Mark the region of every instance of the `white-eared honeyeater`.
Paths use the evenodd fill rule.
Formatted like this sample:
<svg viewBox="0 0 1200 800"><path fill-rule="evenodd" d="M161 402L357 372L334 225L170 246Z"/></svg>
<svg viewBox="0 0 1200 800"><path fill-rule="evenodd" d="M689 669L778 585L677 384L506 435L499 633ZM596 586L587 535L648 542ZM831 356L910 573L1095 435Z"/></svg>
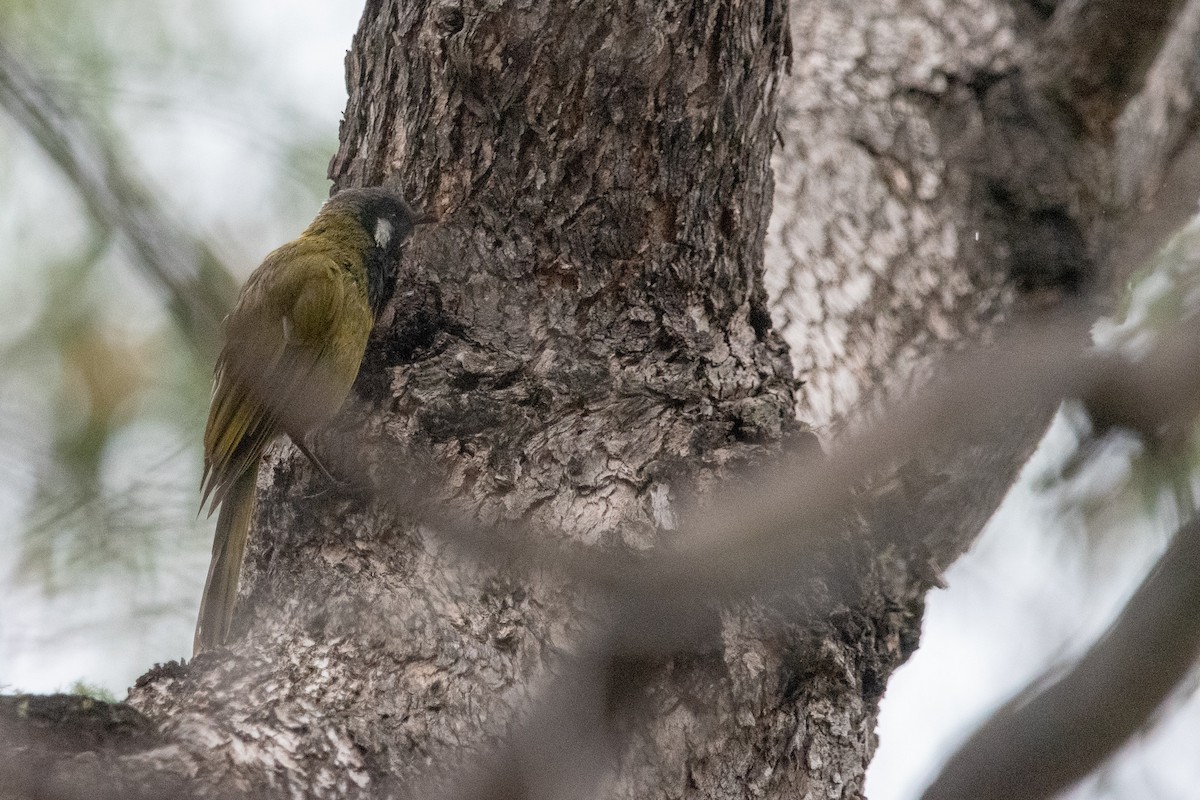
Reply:
<svg viewBox="0 0 1200 800"><path fill-rule="evenodd" d="M397 193L381 188L343 190L328 200L301 236L271 252L248 279L233 310L223 322L224 344L216 363L213 394L204 439L205 454L201 504L211 501L209 514L220 505L211 561L200 609L194 641L195 653L222 644L228 633L254 505L254 493L260 458L273 437L284 432L328 478L328 472L305 444L304 435L328 422L343 404L357 375L374 321L391 293L395 281L397 252L415 225L434 221L413 211Z"/></svg>

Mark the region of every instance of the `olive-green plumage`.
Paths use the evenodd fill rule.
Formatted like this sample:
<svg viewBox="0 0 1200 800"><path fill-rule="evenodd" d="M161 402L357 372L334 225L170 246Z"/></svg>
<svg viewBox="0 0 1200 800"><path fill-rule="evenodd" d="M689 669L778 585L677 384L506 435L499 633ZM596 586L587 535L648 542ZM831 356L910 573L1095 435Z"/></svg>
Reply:
<svg viewBox="0 0 1200 800"><path fill-rule="evenodd" d="M211 500L210 512L220 505L210 567L201 603L194 643L195 653L222 644L229 632L243 554L249 533L259 461L269 442L284 432L324 471L303 442L305 434L329 421L343 404L357 375L373 323L394 283L396 253L414 225L432 220L415 215L399 196L384 189L345 190L331 198L300 237L272 252L248 279L234 308L224 322L224 345L216 363L213 395L204 438L205 458L201 505Z"/></svg>

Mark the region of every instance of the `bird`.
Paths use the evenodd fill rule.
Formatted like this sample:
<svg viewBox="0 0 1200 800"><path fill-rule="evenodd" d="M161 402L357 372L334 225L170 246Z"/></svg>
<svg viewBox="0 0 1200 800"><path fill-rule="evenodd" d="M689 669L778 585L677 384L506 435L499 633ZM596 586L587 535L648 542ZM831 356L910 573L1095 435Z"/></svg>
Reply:
<svg viewBox="0 0 1200 800"><path fill-rule="evenodd" d="M193 646L193 655L224 644L229 634L242 560L250 529L260 459L270 442L284 433L328 480L338 483L305 443L305 435L329 422L344 403L357 376L371 331L395 285L399 250L416 226L437 221L412 209L399 193L380 187L341 190L327 200L309 226L296 239L272 251L246 281L234 307L222 323L223 345L216 361L211 402L203 440L204 464L201 486L201 511L207 503L209 516L219 507L210 565L200 606Z"/></svg>

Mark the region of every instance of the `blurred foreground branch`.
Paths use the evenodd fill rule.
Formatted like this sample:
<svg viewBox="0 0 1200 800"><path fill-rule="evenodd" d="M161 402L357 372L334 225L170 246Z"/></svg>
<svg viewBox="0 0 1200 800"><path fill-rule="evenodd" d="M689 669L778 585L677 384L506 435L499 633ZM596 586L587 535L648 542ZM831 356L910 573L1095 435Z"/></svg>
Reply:
<svg viewBox="0 0 1200 800"><path fill-rule="evenodd" d="M1067 314L1021 329L996 344L949 358L944 378L933 382L910 401L898 406L873 426L845 436L827 456L812 446L787 455L772 473L765 471L752 487L704 504L705 512L681 525L678 550L633 556L557 541L552 534L515 526L482 528L468 516L433 502L440 472L432 456L396 442L329 435L322 441L323 460L358 490L407 516L414 516L443 537L488 560L502 557L521 569L555 568L603 589L642 595L734 600L787 585L812 546L843 527L844 515L854 509L856 488L884 465L901 464L928 448L951 448L961 441L978 441L1002 432L1012 419L1035 407L1054 408L1065 398L1082 398L1100 426L1121 426L1152 436L1171 420L1190 419L1200 410L1200 325L1194 320L1163 336L1153 353L1138 363L1096 354L1080 344L1079 332L1089 324L1083 316ZM374 448L385 453L370 476L361 471L361 453Z"/></svg>
<svg viewBox="0 0 1200 800"><path fill-rule="evenodd" d="M136 178L118 154L116 147L94 126L67 111L54 97L54 92L19 62L0 40L0 105L34 140L74 184L89 213L103 228L124 235L136 265L168 295L168 306L187 337L207 360L219 347L219 324L236 298L236 281L207 246L167 218L151 191Z"/></svg>
<svg viewBox="0 0 1200 800"><path fill-rule="evenodd" d="M999 433L1012 416L1035 405L1055 405L1069 397L1082 398L1102 431L1117 426L1137 431L1155 444L1160 436L1200 413L1200 322L1192 320L1163 335L1152 353L1137 362L1096 354L1075 343L1082 318L1068 317L1016 333L997 345L955 358L946 376L871 429L845 439L828 457L809 449L750 490L729 495L713 511L684 525L681 550L634 557L566 544L549 544L555 537L535 530L482 528L445 507L427 503L433 483L386 477L369 491L398 514L416 514L436 532L480 558L531 570L554 568L612 598L610 622L580 649L588 655L577 669L605 674L606 692L597 700L595 742L609 742L611 721L636 708L645 660L711 649L711 629L705 625L715 603L800 592L810 579L844 585L839 566L813 556L842 533L849 509L862 502L853 491L884 463L901 462L926 446L941 448ZM1077 670L1023 713L1003 712L953 764L928 797L1043 797L1087 774L1149 718L1195 661L1200 627L1200 526L1188 525L1117 624ZM560 760L556 750L522 745L526 741L577 742L579 716L560 704L575 693L550 688L531 715L536 733L517 733L513 746L521 750L492 775L491 794L464 789L462 796L528 797L587 796L579 785L563 795L562 782L545 777L578 761L577 754ZM354 445L331 459L339 471L353 470ZM420 463L414 474L437 475L431 460L413 462L410 454L387 464ZM566 667L566 685L582 680ZM775 615L779 625L804 622ZM529 773L514 777L515 764Z"/></svg>
<svg viewBox="0 0 1200 800"><path fill-rule="evenodd" d="M1200 521L1192 520L1178 531L1171 545L1110 628L1069 672L1043 688L1048 678L1041 678L998 711L953 755L923 797L929 800L1051 797L1092 772L1145 724L1194 666L1200 651Z"/></svg>
<svg viewBox="0 0 1200 800"><path fill-rule="evenodd" d="M436 459L398 441L366 441L331 430L318 443L328 465L400 519L417 520L473 557L527 571L554 570L584 591L597 593L590 633L563 661L497 755L485 761L455 796L524 798L591 797L636 727L628 722L651 707L643 690L664 658L713 650L711 617L720 604L800 595L813 579L836 585L847 583L837 559L814 556L842 537L856 507L871 502L854 491L883 464L902 461L927 447L943 448L964 437L972 441L1001 431L1012 416L1034 405L1055 405L1068 396L1082 398L1097 420L1097 430L1122 425L1153 438L1200 411L1200 322L1193 320L1164 335L1148 356L1136 362L1096 355L1077 343L1082 317L1066 317L1015 333L996 345L954 358L946 376L872 428L846 438L829 456L805 447L749 489L732 493L684 525L678 548L638 555L585 547L528 527L486 525L435 500L440 472ZM1143 723L1193 663L1200 634L1200 528L1189 524L1110 633L1068 678L1022 709L1002 712L931 791L930 797L1042 796L1084 775ZM768 624L783 628L809 620L804 602L781 604L767 615ZM381 453L364 475L363 453ZM1009 781L984 791L989 776ZM412 794L411 787L394 787L402 797ZM876 530L869 535L887 537L893 532Z"/></svg>

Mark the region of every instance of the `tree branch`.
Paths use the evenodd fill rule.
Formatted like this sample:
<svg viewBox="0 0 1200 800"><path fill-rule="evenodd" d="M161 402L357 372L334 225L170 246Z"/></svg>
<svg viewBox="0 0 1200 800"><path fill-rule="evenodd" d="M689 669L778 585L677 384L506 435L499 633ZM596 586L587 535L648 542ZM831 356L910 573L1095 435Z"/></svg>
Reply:
<svg viewBox="0 0 1200 800"><path fill-rule="evenodd" d="M921 447L994 434L1022 409L1072 396L1084 398L1100 429L1120 425L1153 436L1175 421L1196 416L1200 399L1200 323L1193 321L1164 336L1150 355L1134 364L1090 355L1064 335L1078 326L1062 321L1012 336L997 346L958 357L948 376L869 431L848 437L829 457L807 451L759 484L716 505L721 510L691 521L677 548L637 558L569 544L556 546L550 532L519 528L482 527L467 516L427 501L438 472L410 452L375 469L372 492L392 514L416 515L478 559L533 571L556 569L577 584L590 584L609 599L594 607L595 633L577 649L587 657L562 672L566 683L549 689L525 716L533 724L518 728L510 745L525 763L520 775L488 767L482 780L493 788L517 779L521 797L551 796L528 786L529 775L556 791L600 776L568 757L569 774L553 775L557 761L537 757L538 744L561 729L560 753L577 754L579 697L589 697L587 742L608 742L610 735L630 736L630 730L611 727L610 717L642 710L646 660L712 649L711 629L705 625L717 604L791 592L813 580L844 585L839 566L813 554L838 537L852 490L884 463L902 459ZM1104 639L1070 676L1026 708L1004 713L974 741L931 790L930 798L957 797L969 785L971 797L1040 796L1087 773L1146 719L1186 672L1200 641L1200 522L1183 528L1169 552ZM355 476L363 446L346 438L322 449L336 471ZM801 623L793 605L775 614L768 627ZM981 780L996 780L995 792L979 789Z"/></svg>
<svg viewBox="0 0 1200 800"><path fill-rule="evenodd" d="M135 264L168 295L168 307L191 343L207 358L216 352L219 341L219 324L236 297L236 282L214 253L162 213L159 202L122 161L114 145L95 128L67 111L54 97L54 93L21 65L6 46L0 41L0 103L75 185L90 215L106 229L125 235Z"/></svg>
<svg viewBox="0 0 1200 800"><path fill-rule="evenodd" d="M1163 47L1162 53L1148 74L1144 87L1122 113L1118 122L1117 155L1117 191L1119 200L1126 205L1153 196L1158 189L1169 165L1190 132L1194 130L1197 117L1197 103L1200 96L1200 0L1189 0Z"/></svg>
<svg viewBox="0 0 1200 800"><path fill-rule="evenodd" d="M1069 673L1042 690L1049 676L1043 676L997 712L955 753L923 796L927 800L1011 798L1049 798L1093 771L1143 725L1194 666L1200 650L1200 521L1194 520L1179 529L1171 545L1110 628Z"/></svg>
<svg viewBox="0 0 1200 800"><path fill-rule="evenodd" d="M558 562L580 580L599 580L619 597L623 612L584 649L600 662L641 664L643 659L700 651L707 645L700 622L706 603L744 599L749 593L780 592L810 578L841 581L827 566L813 567L813 554L836 533L829 520L848 499L846 487L860 483L878 462L901 457L917 443L1001 427L1013 408L1073 395L1083 398L1098 419L1098 431L1113 426L1129 427L1151 437L1177 420L1195 418L1200 380L1200 326L1194 322L1167 334L1149 357L1135 364L1092 356L1062 343L1062 332L1072 327L1050 326L1015 337L984 353L977 352L906 410L895 411L875 432L851 439L828 459L800 460L745 496L718 505L729 512L696 522L690 529L701 545L686 552L653 557L641 567L605 563L609 557L595 554L593 562ZM1200 520L1188 524L1103 639L1068 676L1028 704L1013 702L967 744L925 796L930 800L954 798L1048 797L1092 771L1143 724L1186 674L1200 651ZM545 692L532 716L536 736L564 742L575 741L574 718L562 690ZM521 764L544 784L556 766L545 750L521 745L528 733L515 738ZM539 798L554 795L532 790L529 781L497 768L489 771L491 792L516 784L523 788L512 797ZM627 691L603 699L628 714L638 710L642 670L634 670ZM577 769L559 774L557 786L570 785L574 795L587 796ZM481 778L452 797L477 796ZM606 729L591 731L595 741L606 741Z"/></svg>
<svg viewBox="0 0 1200 800"><path fill-rule="evenodd" d="M1134 431L1154 444L1162 432L1200 415L1200 321L1191 320L1162 335L1155 348L1139 361L1095 354L1078 342L1085 315L1064 314L1014 332L996 344L948 357L944 376L886 414L875 424L843 438L828 456L814 446L794 453L739 492L729 490L681 525L676 548L637 555L565 542L553 532L510 523L482 525L469 514L435 501L443 469L431 454L413 446L329 432L320 441L321 458L349 486L389 507L399 517L415 517L436 534L489 564L500 560L520 570L555 570L625 598L621 606L628 610L644 602L669 602L681 605L736 601L797 586L797 574L813 577L810 553L842 529L848 510L870 514L869 499L856 501L855 490L885 465L902 463L926 448L944 449L998 435L1018 416L1038 407L1052 409L1066 398L1081 398L1101 432L1118 427ZM383 457L367 474L363 470L362 453L383 448ZM655 626L637 631L652 638L667 632L651 633Z"/></svg>
<svg viewBox="0 0 1200 800"><path fill-rule="evenodd" d="M1098 133L1107 131L1122 109L1139 90L1185 0L1160 0L1153 2L1138 0L1065 0L1057 8L1044 35L1035 83L1071 111L1076 119L1087 128Z"/></svg>
<svg viewBox="0 0 1200 800"><path fill-rule="evenodd" d="M210 796L179 759L182 754L164 744L152 723L126 704L112 704L81 695L60 694L44 696L22 695L0 696L0 798L6 800L163 800Z"/></svg>

